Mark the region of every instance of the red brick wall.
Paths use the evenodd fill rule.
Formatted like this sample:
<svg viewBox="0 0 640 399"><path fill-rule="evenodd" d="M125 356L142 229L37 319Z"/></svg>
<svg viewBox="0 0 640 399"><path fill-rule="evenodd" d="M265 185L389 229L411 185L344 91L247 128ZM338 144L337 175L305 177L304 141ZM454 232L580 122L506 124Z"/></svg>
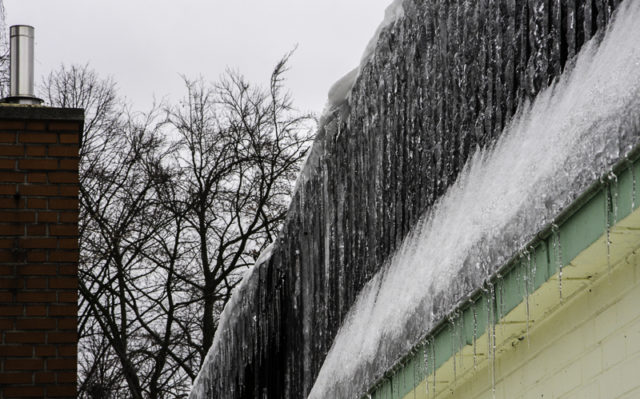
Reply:
<svg viewBox="0 0 640 399"><path fill-rule="evenodd" d="M0 106L0 399L23 397L76 397L77 343L78 231L78 153L82 127L82 111L69 110Z"/></svg>

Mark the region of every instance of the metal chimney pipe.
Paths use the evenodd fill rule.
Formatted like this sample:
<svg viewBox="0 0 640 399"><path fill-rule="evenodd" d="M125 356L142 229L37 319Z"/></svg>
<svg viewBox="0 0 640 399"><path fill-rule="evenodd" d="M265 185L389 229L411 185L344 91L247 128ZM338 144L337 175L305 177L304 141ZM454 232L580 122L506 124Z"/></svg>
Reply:
<svg viewBox="0 0 640 399"><path fill-rule="evenodd" d="M15 25L10 27L10 97L5 100L8 102L22 104L41 104L43 101L35 97L34 92L34 27L26 25Z"/></svg>

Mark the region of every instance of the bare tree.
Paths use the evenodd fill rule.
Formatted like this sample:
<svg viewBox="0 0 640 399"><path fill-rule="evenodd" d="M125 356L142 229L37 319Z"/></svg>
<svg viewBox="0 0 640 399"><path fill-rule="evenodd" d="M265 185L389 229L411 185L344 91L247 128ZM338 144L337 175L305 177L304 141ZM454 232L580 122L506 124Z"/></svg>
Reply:
<svg viewBox="0 0 640 399"><path fill-rule="evenodd" d="M122 397L157 398L185 397L213 339L221 310L244 271L252 264L259 251L272 240L287 207L294 180L309 140L309 117L294 112L290 97L281 89L288 56L276 65L268 89L255 88L236 72L229 72L216 84L186 81L187 97L179 106L167 107L162 120L157 112L132 115L118 98L114 81L100 78L87 66L62 67L43 80L41 95L53 106L86 108L86 120L81 153L80 230L81 238L79 348L79 392L81 397L94 398Z"/></svg>
<svg viewBox="0 0 640 399"><path fill-rule="evenodd" d="M81 161L81 178L87 175L93 164L100 161L102 153L106 151L112 144L119 130L122 116L125 112L125 106L118 96L115 82L110 78L102 79L87 65L73 65L69 66L61 65L59 69L51 72L43 80L39 88L40 95L48 105L66 108L83 108L85 112L85 120L80 157Z"/></svg>
<svg viewBox="0 0 640 399"><path fill-rule="evenodd" d="M6 23L6 11L4 7L3 0L0 0L0 99L9 96L9 89L10 77L9 73L10 63L10 50L8 36L8 29Z"/></svg>
<svg viewBox="0 0 640 399"><path fill-rule="evenodd" d="M163 203L170 172L163 166L164 154L172 149L166 145L153 113L146 115L131 115L117 98L115 84L110 80L102 80L86 66L63 67L50 74L43 83L43 96L53 106L86 108L86 119L81 152L80 231L81 241L79 334L80 338L79 377L79 394L84 397L184 397L190 378L175 365L184 361L174 353L178 361L167 362L167 352L181 341L179 335L174 336L172 329L175 311L173 287L165 288L172 280L170 263L176 259L180 248L177 244L180 232L180 222Z"/></svg>
<svg viewBox="0 0 640 399"><path fill-rule="evenodd" d="M101 79L87 66L75 66L67 67L62 65L59 69L50 73L38 88L40 96L51 106L85 109L85 128L83 132L80 161L80 249L81 255L79 272L82 285L91 284L85 276L95 268L103 268L102 258L91 252L98 237L90 235L91 230L95 231L95 223L92 223L92 212L87 206L96 202L91 199L91 194L101 195L105 184L99 181L99 169L109 162L109 157L115 156L114 151L118 146L119 116L123 109L122 104L118 103L115 84L111 81ZM125 386L121 367L112 367L118 359L93 315L86 297L81 289L79 300L79 385L79 392L82 397L87 393L94 398L107 398L119 391L118 387Z"/></svg>
<svg viewBox="0 0 640 399"><path fill-rule="evenodd" d="M168 110L168 119L180 139L180 156L177 162L182 178L177 185L183 196L181 208L186 209L185 219L188 237L191 241L188 246L190 258L189 269L184 274L192 288L193 301L200 306L200 336L192 337L194 349L202 361L212 343L220 313L244 271L253 264L260 250L273 241L276 230L284 219L294 181L310 139L310 117L296 112L293 108L291 99L282 86L289 54L279 61L272 73L268 89L263 89L249 83L238 72L228 71L216 85L208 85L202 81L186 81L188 96L181 104Z"/></svg>

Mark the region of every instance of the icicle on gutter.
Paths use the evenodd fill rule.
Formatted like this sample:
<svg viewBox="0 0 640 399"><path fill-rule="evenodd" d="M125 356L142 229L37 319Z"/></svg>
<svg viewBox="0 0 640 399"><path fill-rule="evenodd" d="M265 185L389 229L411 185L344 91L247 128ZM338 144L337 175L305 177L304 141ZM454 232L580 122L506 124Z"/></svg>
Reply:
<svg viewBox="0 0 640 399"><path fill-rule="evenodd" d="M474 371L477 370L477 332L478 328L477 313L476 303L472 303L473 323L473 363Z"/></svg>
<svg viewBox="0 0 640 399"><path fill-rule="evenodd" d="M435 344L432 339L431 344L431 346L430 344L432 355L432 359L433 377L432 390L433 396L435 399L436 395L436 374L437 370L436 359L436 349Z"/></svg>
<svg viewBox="0 0 640 399"><path fill-rule="evenodd" d="M429 397L429 353L430 345L430 341L429 337L426 341L425 339L424 348L424 371L425 385L425 389L427 397Z"/></svg>
<svg viewBox="0 0 640 399"><path fill-rule="evenodd" d="M604 195L605 199L604 204L605 232L606 230L606 252L607 260L608 274L610 277L611 271L611 255L610 257L611 239L610 237L611 233L611 204L610 206L611 198L611 190L609 182L607 179L601 178L600 180L604 187Z"/></svg>
<svg viewBox="0 0 640 399"><path fill-rule="evenodd" d="M417 387L416 374L417 372L416 367L416 363L415 358L413 362L412 361L412 365L413 385L413 398L416 399L417 391ZM416 353L414 352L413 352L414 354Z"/></svg>
<svg viewBox="0 0 640 399"><path fill-rule="evenodd" d="M530 289L531 271L532 267L531 262L531 255L529 251L525 249L525 255L527 263L525 270L524 283L525 290L526 312L526 335L528 346L529 344L529 334L530 312L530 307L529 298L531 290Z"/></svg>
<svg viewBox="0 0 640 399"><path fill-rule="evenodd" d="M463 314L456 310L457 319L458 337L458 349L460 357L459 365L460 363L460 368L464 369L464 355L463 350L466 344L465 337L465 332Z"/></svg>
<svg viewBox="0 0 640 399"><path fill-rule="evenodd" d="M524 265L524 272L522 276L518 273L518 284L519 288L521 283L524 288L524 293L523 297L525 304L526 314L529 310L529 305L528 301L529 295L528 283L529 279L529 274L530 260L528 257L528 252L525 248L519 255L519 262L520 266ZM526 325L527 337L528 335L528 319ZM524 261L526 258L528 262L524 263Z"/></svg>
<svg viewBox="0 0 640 399"><path fill-rule="evenodd" d="M609 204L607 218L607 256L608 274L610 275L612 270L611 259L611 248L612 244L611 235L612 228L617 222L617 195L618 189L617 185L618 181L617 177L612 170L607 176L607 187L608 195L606 194Z"/></svg>
<svg viewBox="0 0 640 399"><path fill-rule="evenodd" d="M406 389L407 385L406 368L406 364L407 363L403 364L403 374L402 372L403 378L403 384L402 388L405 389Z"/></svg>
<svg viewBox="0 0 640 399"><path fill-rule="evenodd" d="M497 316L495 320L496 324L500 323L501 332L504 336L504 323L501 322L505 315L504 298L504 278L499 272L497 275L496 286L498 287L498 291L496 292L496 296L500 295L499 296L499 304L497 304Z"/></svg>
<svg viewBox="0 0 640 399"><path fill-rule="evenodd" d="M632 196L631 209L632 213L635 209L636 193L636 180L635 169L632 165L631 169L632 181Z"/></svg>
<svg viewBox="0 0 640 399"><path fill-rule="evenodd" d="M611 196L613 216L613 225L617 224L618 212L618 179L614 172L610 171L608 175L608 179L611 183L612 181Z"/></svg>
<svg viewBox="0 0 640 399"><path fill-rule="evenodd" d="M531 270L532 278L530 288L530 292L534 291L536 287L535 284L537 273L537 261L536 248L533 246L531 246L529 251L531 255L532 268Z"/></svg>
<svg viewBox="0 0 640 399"><path fill-rule="evenodd" d="M496 330L495 326L496 320L496 307L495 286L488 280L486 284L487 304L487 335L488 339L487 354L490 382L492 397L495 399L495 395L496 391L495 387L496 379Z"/></svg>
<svg viewBox="0 0 640 399"><path fill-rule="evenodd" d="M628 167L630 171L632 180L632 184L631 203L631 212L635 211L636 189L636 181L635 170L633 162L627 157L625 157L625 160Z"/></svg>
<svg viewBox="0 0 640 399"><path fill-rule="evenodd" d="M456 348L456 343L457 341L456 336L455 315L451 315L448 319L449 319L449 330L451 345L452 368L454 380L454 385L457 379L456 354L457 351Z"/></svg>
<svg viewBox="0 0 640 399"><path fill-rule="evenodd" d="M553 243L555 258L556 268L558 275L558 283L559 297L561 302L563 301L562 288L563 266L562 254L562 250L560 240L559 226L554 223L552 225Z"/></svg>

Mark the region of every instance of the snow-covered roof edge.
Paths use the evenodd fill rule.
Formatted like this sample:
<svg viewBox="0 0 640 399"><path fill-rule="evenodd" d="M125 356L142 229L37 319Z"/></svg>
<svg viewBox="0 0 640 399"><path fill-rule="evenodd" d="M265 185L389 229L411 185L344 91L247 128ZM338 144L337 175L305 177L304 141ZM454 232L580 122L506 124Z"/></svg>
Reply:
<svg viewBox="0 0 640 399"><path fill-rule="evenodd" d="M368 43L362 55L359 65L347 73L333 84L329 89L326 103L318 124L317 136L308 153L295 184L294 195L298 192L299 188L307 181L318 166L318 162L324 150L325 127L340 114L340 110L344 105L349 103L351 94L359 76L365 65L371 60L375 53L375 49L382 32L405 15L403 4L405 0L394 0L385 10L384 18L376 30L373 36Z"/></svg>

